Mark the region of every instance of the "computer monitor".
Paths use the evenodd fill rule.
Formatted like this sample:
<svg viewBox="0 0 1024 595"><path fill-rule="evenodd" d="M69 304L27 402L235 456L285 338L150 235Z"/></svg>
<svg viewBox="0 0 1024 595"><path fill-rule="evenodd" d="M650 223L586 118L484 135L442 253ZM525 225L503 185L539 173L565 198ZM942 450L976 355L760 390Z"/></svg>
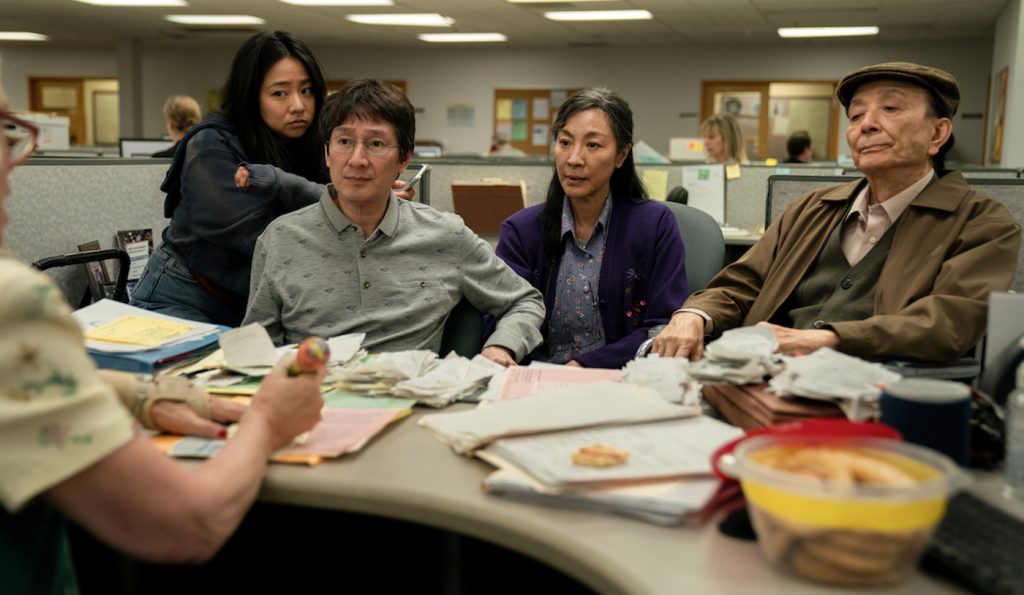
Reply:
<svg viewBox="0 0 1024 595"><path fill-rule="evenodd" d="M413 152L414 156L424 158L437 157L441 157L443 152L442 147L431 145L415 145Z"/></svg>
<svg viewBox="0 0 1024 595"><path fill-rule="evenodd" d="M158 139L125 138L120 138L120 151L121 157L149 157L154 153L175 145L173 140Z"/></svg>

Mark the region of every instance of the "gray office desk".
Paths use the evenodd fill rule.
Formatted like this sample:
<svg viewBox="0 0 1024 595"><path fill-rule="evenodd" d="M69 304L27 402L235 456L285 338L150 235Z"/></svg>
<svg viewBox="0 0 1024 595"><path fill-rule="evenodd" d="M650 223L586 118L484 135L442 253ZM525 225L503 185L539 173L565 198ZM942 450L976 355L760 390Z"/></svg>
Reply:
<svg viewBox="0 0 1024 595"><path fill-rule="evenodd" d="M459 457L414 422L424 413L418 410L411 418L400 421L368 444L362 452L313 467L273 464L269 470L260 497L261 501L364 513L422 524L481 539L536 558L571 576L601 594L628 595L691 593L854 593L860 591L828 587L786 576L766 565L755 543L737 541L721 536L713 525L699 528L684 527L666 528L613 516L547 508L505 500L483 493L480 484L491 468L478 460ZM935 593L956 592L955 587L919 573L906 582L887 588L870 590L874 593Z"/></svg>

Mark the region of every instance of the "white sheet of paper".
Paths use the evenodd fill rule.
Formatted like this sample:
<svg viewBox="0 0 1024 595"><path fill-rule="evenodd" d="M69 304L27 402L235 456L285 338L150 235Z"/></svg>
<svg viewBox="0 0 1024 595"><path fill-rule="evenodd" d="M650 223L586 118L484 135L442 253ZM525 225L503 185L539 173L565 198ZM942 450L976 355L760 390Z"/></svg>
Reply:
<svg viewBox="0 0 1024 595"><path fill-rule="evenodd" d="M682 166L682 186L688 190L688 204L701 210L712 216L720 225L724 223L725 201L725 173L724 166L720 164L709 164L705 165Z"/></svg>
<svg viewBox="0 0 1024 595"><path fill-rule="evenodd" d="M273 367L278 359L278 352L266 331L262 326L256 323L252 323L226 332L221 334L219 340L224 356L226 366L232 368L261 367Z"/></svg>

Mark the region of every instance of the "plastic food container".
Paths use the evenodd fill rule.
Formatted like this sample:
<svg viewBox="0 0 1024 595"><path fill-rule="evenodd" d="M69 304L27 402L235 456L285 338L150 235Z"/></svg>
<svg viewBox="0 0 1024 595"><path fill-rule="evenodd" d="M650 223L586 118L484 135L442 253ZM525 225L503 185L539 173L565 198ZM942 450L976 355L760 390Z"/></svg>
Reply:
<svg viewBox="0 0 1024 595"><path fill-rule="evenodd" d="M949 494L966 484L966 475L947 457L929 449L887 438L833 437L767 433L738 443L733 457L717 462L724 472L739 477L762 552L774 564L801 576L830 583L865 585L895 582L911 573L944 512ZM814 472L782 470L796 461L813 460Z"/></svg>

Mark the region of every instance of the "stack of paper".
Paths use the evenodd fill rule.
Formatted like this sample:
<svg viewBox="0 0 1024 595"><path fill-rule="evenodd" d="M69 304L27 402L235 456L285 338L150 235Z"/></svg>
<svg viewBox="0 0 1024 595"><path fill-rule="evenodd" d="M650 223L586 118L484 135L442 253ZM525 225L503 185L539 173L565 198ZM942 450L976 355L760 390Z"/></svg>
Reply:
<svg viewBox="0 0 1024 595"><path fill-rule="evenodd" d="M476 454L500 469L485 480L484 485L489 492L525 501L583 510L619 514L663 525L678 525L690 514L701 509L716 489L717 481L711 477L710 456L717 447L741 435L742 430L707 417L700 417L616 427L578 430L529 437L502 439ZM582 446L601 443L611 445L630 454L625 464L613 467L581 467L572 463L571 454Z"/></svg>
<svg viewBox="0 0 1024 595"><path fill-rule="evenodd" d="M324 395L326 406L322 419L304 438L275 453L272 460L278 462L316 465L325 458L333 458L360 450L370 440L391 423L408 416L415 401L407 399L381 399L335 394ZM227 440L212 440L194 437L161 437L157 444L167 448L168 455L184 458L206 458L215 455Z"/></svg>
<svg viewBox="0 0 1024 595"><path fill-rule="evenodd" d="M373 395L384 395L389 394L393 386L401 381L422 376L435 365L438 355L428 350L413 350L407 351L381 353L370 357L366 361L354 362L331 375L340 389L355 393Z"/></svg>
<svg viewBox="0 0 1024 595"><path fill-rule="evenodd" d="M104 299L72 313L83 332L87 349L99 368L114 369L139 372L153 372L172 363L201 354L215 345L219 334L228 328L183 319L145 310L115 301Z"/></svg>
<svg viewBox="0 0 1024 595"><path fill-rule="evenodd" d="M774 361L774 353L779 347L770 326L756 325L726 331L720 338L706 346L703 359L690 365L689 374L695 378L707 382L741 384L758 382L778 368Z"/></svg>
<svg viewBox="0 0 1024 595"><path fill-rule="evenodd" d="M517 366L509 368L503 373L494 376L486 392L481 397L481 403L487 403L521 398L558 390L562 390L604 381L618 382L623 374L619 370L595 368L587 368L539 363L534 363L529 366Z"/></svg>
<svg viewBox="0 0 1024 595"><path fill-rule="evenodd" d="M459 453L466 454L499 438L509 436L533 434L592 426L634 423L699 415L699 406L682 406L666 402L654 389L604 381L598 383L556 392L541 394L530 398L505 401L467 411L434 414L422 417L418 423L434 433L436 437Z"/></svg>
<svg viewBox="0 0 1024 595"><path fill-rule="evenodd" d="M683 358L660 358L657 353L647 357L635 359L627 363L623 370L622 379L624 383L642 386L648 386L656 390L666 401L688 405L699 405L701 385L690 377L687 371L688 361Z"/></svg>
<svg viewBox="0 0 1024 595"><path fill-rule="evenodd" d="M416 378L400 381L393 386L390 392L396 396L416 399L419 403L434 407L443 407L482 388L494 374L503 370L503 366L479 355L470 360L451 352L448 356L441 360L425 374Z"/></svg>
<svg viewBox="0 0 1024 595"><path fill-rule="evenodd" d="M792 395L821 400L836 401L850 419L859 420L878 417L877 403L883 386L899 381L901 376L884 368L881 364L868 362L827 348L822 348L806 356L784 358L785 370L772 379L769 384L772 390L779 395Z"/></svg>

